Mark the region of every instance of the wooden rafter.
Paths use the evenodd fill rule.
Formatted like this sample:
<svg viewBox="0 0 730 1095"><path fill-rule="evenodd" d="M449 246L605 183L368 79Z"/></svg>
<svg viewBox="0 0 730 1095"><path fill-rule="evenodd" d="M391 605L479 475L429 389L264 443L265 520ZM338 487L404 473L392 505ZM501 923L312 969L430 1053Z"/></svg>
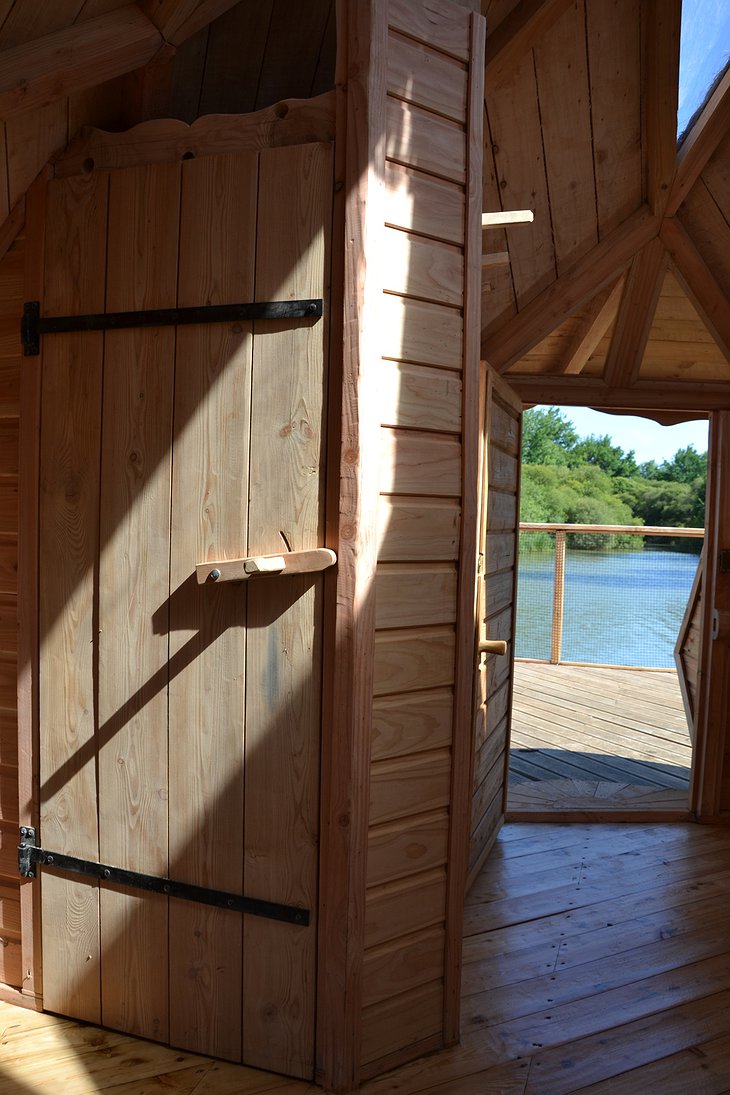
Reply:
<svg viewBox="0 0 730 1095"><path fill-rule="evenodd" d="M482 357L502 372L521 358L540 341L620 275L636 253L659 233L659 220L653 216L647 206L642 206L589 252L576 262L574 266L528 304L520 313L482 341Z"/></svg>
<svg viewBox="0 0 730 1095"><path fill-rule="evenodd" d="M664 412L704 412L730 409L730 385L723 382L705 382L648 380L639 382L631 387L612 387L600 380L586 377L548 376L510 376L508 381L526 405L552 404L597 407L622 411L660 409Z"/></svg>
<svg viewBox="0 0 730 1095"><path fill-rule="evenodd" d="M25 198L23 195L15 205L5 220L0 226L0 259L2 259L14 242L25 223Z"/></svg>
<svg viewBox="0 0 730 1095"><path fill-rule="evenodd" d="M646 97L647 201L654 214L661 215L667 203L676 168L677 153L676 142L681 15L682 0L650 0L647 6L646 65Z"/></svg>
<svg viewBox="0 0 730 1095"><path fill-rule="evenodd" d="M491 83L499 82L509 75L527 50L533 47L567 8L572 0L523 0L516 7L492 33L487 35L486 60L486 80Z"/></svg>
<svg viewBox="0 0 730 1095"><path fill-rule="evenodd" d="M140 0L140 7L158 29L166 41L174 45L179 45L198 31L236 5L240 0Z"/></svg>
<svg viewBox="0 0 730 1095"><path fill-rule="evenodd" d="M673 216L685 198L706 164L730 129L730 66L698 117L679 149L677 164L677 171L666 208L666 216Z"/></svg>
<svg viewBox="0 0 730 1095"><path fill-rule="evenodd" d="M592 300L580 322L566 355L557 371L565 375L576 375L580 374L616 317L623 287L623 279L619 278L613 285L605 288Z"/></svg>
<svg viewBox="0 0 730 1095"><path fill-rule="evenodd" d="M703 321L726 357L730 362L730 302L684 228L674 217L663 221L660 236L672 262L672 268L685 292L699 313Z"/></svg>
<svg viewBox="0 0 730 1095"><path fill-rule="evenodd" d="M635 257L627 276L619 307L616 323L604 370L605 382L612 387L630 387L638 378L666 269L666 252L660 239L654 238Z"/></svg>
<svg viewBox="0 0 730 1095"><path fill-rule="evenodd" d="M0 117L5 118L47 105L76 91L93 86L131 71L149 62L163 44L161 33L134 3L78 25L71 26L22 45L0 52Z"/></svg>

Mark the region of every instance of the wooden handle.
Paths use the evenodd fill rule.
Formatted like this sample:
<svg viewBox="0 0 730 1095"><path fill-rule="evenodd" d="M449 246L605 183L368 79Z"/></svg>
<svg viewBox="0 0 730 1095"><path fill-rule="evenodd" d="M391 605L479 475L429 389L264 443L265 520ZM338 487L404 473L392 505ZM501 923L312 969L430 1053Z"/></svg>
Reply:
<svg viewBox="0 0 730 1095"><path fill-rule="evenodd" d="M500 640L485 640L479 642L479 653L498 655L505 655L507 652L508 645L506 641Z"/></svg>
<svg viewBox="0 0 730 1095"><path fill-rule="evenodd" d="M335 552L326 548L286 552L274 555L264 555L247 557L234 560L226 560L200 563L195 566L198 584L244 581L255 577L311 573L318 572L333 566L337 560Z"/></svg>
<svg viewBox="0 0 730 1095"><path fill-rule="evenodd" d="M713 622L712 639L716 641L730 642L730 611L726 610L714 610L713 615Z"/></svg>

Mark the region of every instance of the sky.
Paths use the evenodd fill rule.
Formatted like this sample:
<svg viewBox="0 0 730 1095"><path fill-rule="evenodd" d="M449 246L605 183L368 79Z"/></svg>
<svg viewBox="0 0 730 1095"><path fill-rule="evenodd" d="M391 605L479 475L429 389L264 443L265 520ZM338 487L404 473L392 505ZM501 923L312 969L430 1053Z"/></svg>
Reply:
<svg viewBox="0 0 730 1095"><path fill-rule="evenodd" d="M730 52L730 0L683 0L681 34L678 127L679 135L683 132L691 116L703 101L716 75L725 68Z"/></svg>
<svg viewBox="0 0 730 1095"><path fill-rule="evenodd" d="M666 460L670 460L677 450L692 445L700 453L707 451L708 420L684 423L672 426L662 426L648 419L633 416L606 414L586 408L560 407L562 414L572 422L580 437L586 437L593 434L601 437L607 434L626 452L634 450L638 464L653 460L659 464Z"/></svg>
<svg viewBox="0 0 730 1095"><path fill-rule="evenodd" d="M680 58L678 133L682 133L691 117L704 100L715 77L727 64L730 53L730 0L683 0ZM561 411L573 424L580 436L608 435L627 452L633 450L639 463L654 459L658 463L670 459L678 449L693 445L699 453L707 450L708 424L706 420L665 427L646 419L630 416L608 415L586 408L561 407Z"/></svg>

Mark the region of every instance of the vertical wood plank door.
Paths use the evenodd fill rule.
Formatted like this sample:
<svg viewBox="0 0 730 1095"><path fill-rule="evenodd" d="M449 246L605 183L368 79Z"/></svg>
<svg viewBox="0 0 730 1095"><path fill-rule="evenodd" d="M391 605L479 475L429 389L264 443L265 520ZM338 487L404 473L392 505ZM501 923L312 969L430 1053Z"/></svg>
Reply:
<svg viewBox="0 0 730 1095"><path fill-rule="evenodd" d="M40 879L45 1008L187 1049L307 1078L313 1075L323 604L322 575L260 577L247 582L197 584L195 564L323 546L327 320L247 321L42 335L41 386L39 492L39 764L42 846L52 851L206 888L308 909L309 926L285 923L43 868ZM57 316L323 297L327 313L332 181L331 146L310 144L88 173L47 183L43 316Z"/></svg>
<svg viewBox="0 0 730 1095"><path fill-rule="evenodd" d="M518 396L494 369L482 362L480 390L480 425L479 573L477 579L477 640L502 640L507 642L507 654L479 653L475 681L474 759L469 884L474 880L490 850L504 819L509 758L509 741L513 682L517 552L519 520L519 500L522 406Z"/></svg>

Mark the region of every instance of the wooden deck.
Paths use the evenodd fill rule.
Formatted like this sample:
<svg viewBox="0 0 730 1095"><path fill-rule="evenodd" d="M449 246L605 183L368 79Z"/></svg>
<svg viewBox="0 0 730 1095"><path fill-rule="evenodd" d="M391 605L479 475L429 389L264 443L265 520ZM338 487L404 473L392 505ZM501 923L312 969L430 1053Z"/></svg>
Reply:
<svg viewBox="0 0 730 1095"><path fill-rule="evenodd" d="M467 899L465 926L462 1045L402 1068L363 1087L363 1095L641 1095L721 1095L730 1091L730 935L727 930L727 907L730 896L730 830L680 823L668 825L509 823ZM217 1062L54 1017L0 1004L0 1092L4 1095L163 1095L312 1095L322 1089L278 1076Z"/></svg>
<svg viewBox="0 0 730 1095"><path fill-rule="evenodd" d="M691 757L691 745L676 673L516 662L515 672L508 808L511 815L541 811L688 810Z"/></svg>

